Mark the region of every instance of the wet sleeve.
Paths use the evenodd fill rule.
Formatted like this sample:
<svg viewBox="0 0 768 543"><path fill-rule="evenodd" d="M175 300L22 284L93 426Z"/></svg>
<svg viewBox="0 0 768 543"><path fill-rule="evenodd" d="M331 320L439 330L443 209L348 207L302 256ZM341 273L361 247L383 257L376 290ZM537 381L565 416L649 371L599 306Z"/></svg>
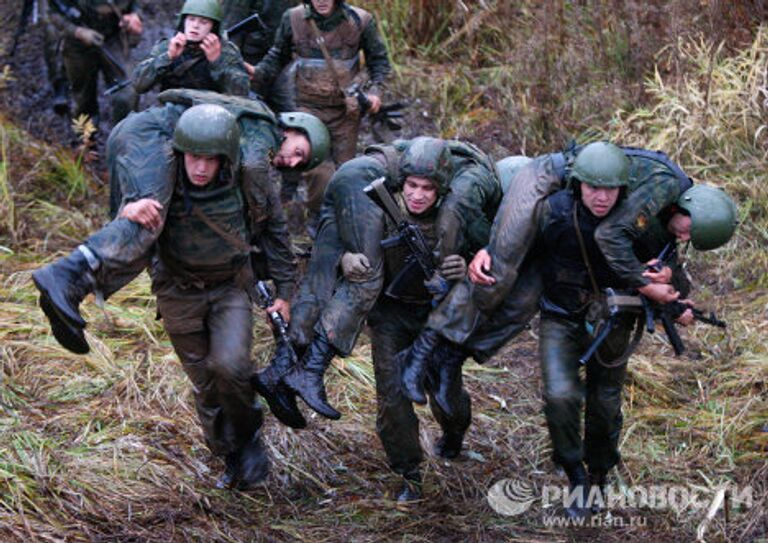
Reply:
<svg viewBox="0 0 768 543"><path fill-rule="evenodd" d="M162 39L152 49L148 57L137 65L133 72L132 77L134 87L137 93L146 93L168 72L171 66L172 62L168 55L169 39Z"/></svg>
<svg viewBox="0 0 768 543"><path fill-rule="evenodd" d="M391 71L391 66L386 47L379 33L375 18L372 17L362 34L361 39L361 47L364 53L366 65L371 79L371 85L368 92L376 95L380 95L382 87Z"/></svg>
<svg viewBox="0 0 768 543"><path fill-rule="evenodd" d="M287 10L283 15L281 22L276 34L274 43L262 60L256 65L254 79L256 83L260 86L268 85L272 82L286 65L292 60L293 40L290 18L290 14Z"/></svg>
<svg viewBox="0 0 768 543"><path fill-rule="evenodd" d="M649 280L642 275L645 270L645 264L638 259L634 251L634 243L646 232L654 218L666 207L677 201L680 193L679 181L671 175L657 174L629 194L614 212L602 222L595 232L595 240L613 271L622 277L630 288L639 288L649 284Z"/></svg>

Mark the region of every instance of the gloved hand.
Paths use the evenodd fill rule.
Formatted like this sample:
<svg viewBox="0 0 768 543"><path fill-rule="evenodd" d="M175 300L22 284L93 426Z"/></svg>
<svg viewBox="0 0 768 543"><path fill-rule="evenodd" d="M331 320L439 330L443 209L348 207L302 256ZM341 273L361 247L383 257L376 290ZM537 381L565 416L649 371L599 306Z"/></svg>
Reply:
<svg viewBox="0 0 768 543"><path fill-rule="evenodd" d="M368 259L363 253L351 253L347 252L342 256L341 261L342 272L345 278L352 282L363 282L370 279L372 274L372 269Z"/></svg>
<svg viewBox="0 0 768 543"><path fill-rule="evenodd" d="M449 281L458 281L463 279L467 272L467 267L465 259L461 256L457 254L446 255L439 268L439 273L445 279Z"/></svg>
<svg viewBox="0 0 768 543"><path fill-rule="evenodd" d="M74 32L74 37L86 45L98 47L104 44L104 36L100 33L87 27L77 26Z"/></svg>

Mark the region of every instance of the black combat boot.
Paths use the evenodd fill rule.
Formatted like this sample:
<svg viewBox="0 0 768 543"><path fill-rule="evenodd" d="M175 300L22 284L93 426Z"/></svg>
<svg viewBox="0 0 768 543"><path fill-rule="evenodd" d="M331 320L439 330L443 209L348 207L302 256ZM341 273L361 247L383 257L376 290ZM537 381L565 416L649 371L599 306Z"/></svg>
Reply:
<svg viewBox="0 0 768 543"><path fill-rule="evenodd" d="M435 444L434 450L437 455L446 459L455 459L460 455L463 445L463 433L444 432Z"/></svg>
<svg viewBox="0 0 768 543"><path fill-rule="evenodd" d="M422 498L422 478L419 471L415 470L403 475L403 483L397 495L396 501L401 504L405 504L417 501Z"/></svg>
<svg viewBox="0 0 768 543"><path fill-rule="evenodd" d="M426 404L427 400L424 389L424 383L431 355L440 341L440 337L437 332L429 328L425 328L410 347L397 354L395 362L399 364L402 369L402 384L404 393L410 400L419 404Z"/></svg>
<svg viewBox="0 0 768 543"><path fill-rule="evenodd" d="M606 488L607 484L607 470L589 468L589 477L590 493L593 498L593 502L591 505L591 512L594 514L598 514L606 506L607 500Z"/></svg>
<svg viewBox="0 0 768 543"><path fill-rule="evenodd" d="M562 465L569 479L569 487L570 495L575 498L572 503L566 506L565 513L570 518L582 518L592 514L588 506L589 492L589 484L586 470L582 462L569 465Z"/></svg>
<svg viewBox="0 0 768 543"><path fill-rule="evenodd" d="M433 361L437 366L437 373L438 379L437 388L434 392L434 396L437 403L441 410L449 417L454 416L451 398L451 394L460 394L461 388L461 384L462 366L467 357L466 353L456 345L443 341L438 344L434 351Z"/></svg>
<svg viewBox="0 0 768 543"><path fill-rule="evenodd" d="M236 480L238 467L239 452L230 452L225 457L225 472L216 480L215 487L219 489L228 489L232 487Z"/></svg>
<svg viewBox="0 0 768 543"><path fill-rule="evenodd" d="M300 364L295 366L288 374L283 377L283 382L294 391L314 410L321 415L332 420L338 420L342 414L332 407L328 402L323 380L324 374L336 354L336 350L330 343L324 333L318 333L308 348Z"/></svg>
<svg viewBox="0 0 768 543"><path fill-rule="evenodd" d="M56 114L62 116L69 115L70 111L69 92L69 88L67 80L64 77L53 82L53 93L52 108Z"/></svg>
<svg viewBox="0 0 768 543"><path fill-rule="evenodd" d="M94 290L95 278L83 253L78 249L67 256L32 272L33 281L40 294L40 305L49 320L56 339L67 349L77 354L84 354L90 351L83 333L86 323L79 311L79 306L86 295Z"/></svg>
<svg viewBox="0 0 768 543"><path fill-rule="evenodd" d="M265 480L269 473L270 464L269 457L262 439L261 429L254 434L254 436L251 441L244 446L239 452L238 468L233 486L239 490L246 490L259 483Z"/></svg>
<svg viewBox="0 0 768 543"><path fill-rule="evenodd" d="M268 403L272 412L278 420L287 426L298 429L304 429L307 424L306 420L297 405L295 392L289 388L282 382L282 378L286 375L296 366L290 348L282 342L278 342L276 351L269 366L263 369L251 377L251 384L256 390Z"/></svg>

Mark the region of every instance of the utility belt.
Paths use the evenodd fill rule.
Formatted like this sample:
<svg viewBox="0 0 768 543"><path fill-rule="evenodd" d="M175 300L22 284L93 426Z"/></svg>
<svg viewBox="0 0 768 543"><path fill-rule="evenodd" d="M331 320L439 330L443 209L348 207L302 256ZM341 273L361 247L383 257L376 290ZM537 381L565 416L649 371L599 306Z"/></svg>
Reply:
<svg viewBox="0 0 768 543"><path fill-rule="evenodd" d="M202 290L208 290L232 281L238 288L250 289L253 282L253 271L247 258L241 263L234 262L226 266L213 267L203 270L198 269L193 273L181 262L164 253L160 249L159 254L159 260L162 266L167 269L176 284L183 288L194 288Z"/></svg>

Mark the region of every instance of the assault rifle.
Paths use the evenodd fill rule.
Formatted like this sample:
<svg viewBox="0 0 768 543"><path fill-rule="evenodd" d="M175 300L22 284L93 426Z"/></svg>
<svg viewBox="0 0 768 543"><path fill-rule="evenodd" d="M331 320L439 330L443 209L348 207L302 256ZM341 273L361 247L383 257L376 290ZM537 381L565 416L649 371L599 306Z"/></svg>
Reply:
<svg viewBox="0 0 768 543"><path fill-rule="evenodd" d="M605 340L615 326L619 315L628 312L636 312L641 309L645 315L645 328L648 333L655 333L655 321L659 320L676 356L680 355L685 352L686 348L677 330L675 322L685 311L690 309L694 315L694 320L725 329L728 323L719 319L713 311L706 312L680 301L675 301L664 304L656 303L641 295L627 295L617 294L612 288L604 289L607 317L603 325L587 351L579 359L580 364L586 364ZM674 253L674 242L669 242L663 249L657 258L658 262L648 268L659 273Z"/></svg>
<svg viewBox="0 0 768 543"><path fill-rule="evenodd" d="M24 0L17 28L15 32L9 56L12 57L14 56L21 37L24 33L28 24L31 19L33 25L38 22L39 13L37 0Z"/></svg>
<svg viewBox="0 0 768 543"><path fill-rule="evenodd" d="M419 289L425 280L431 279L436 270L433 253L422 232L418 226L407 221L385 185L385 177L380 177L364 188L364 192L394 223L398 232L395 236L382 240L380 244L382 248L387 249L400 245L405 245L409 253L406 264L392 280L385 293L395 298L400 298L415 289Z"/></svg>
<svg viewBox="0 0 768 543"><path fill-rule="evenodd" d="M282 315L276 311L272 311L269 315L270 320L278 334L279 340L288 351L292 362L296 363L298 358L294 349L288 333L288 325ZM258 296L257 306L265 310L275 304L275 300L267 284L264 281L258 280L255 285Z"/></svg>
<svg viewBox="0 0 768 543"><path fill-rule="evenodd" d="M395 119L402 119L404 115L402 111L407 105L406 103L399 101L391 104L381 106L378 112L370 115L372 124L379 124L385 126L392 131L398 131L402 129L402 125ZM349 96L355 97L360 108L361 117L368 114L372 105L366 94L358 82L348 88L346 91Z"/></svg>

